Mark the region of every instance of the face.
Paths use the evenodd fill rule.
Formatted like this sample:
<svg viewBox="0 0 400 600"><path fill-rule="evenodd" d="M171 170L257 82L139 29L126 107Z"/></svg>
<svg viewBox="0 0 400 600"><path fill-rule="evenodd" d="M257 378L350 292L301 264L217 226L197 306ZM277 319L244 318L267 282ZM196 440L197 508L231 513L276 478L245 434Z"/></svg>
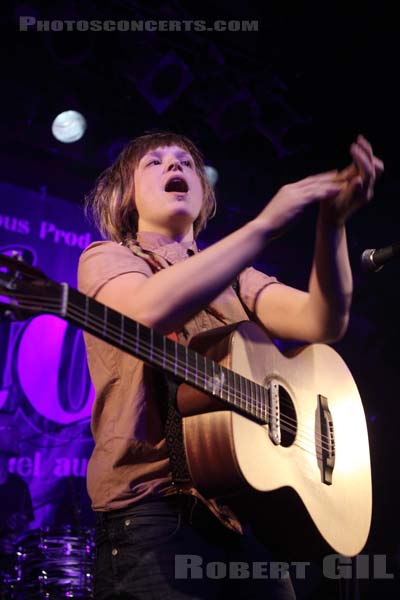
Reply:
<svg viewBox="0 0 400 600"><path fill-rule="evenodd" d="M134 172L135 202L139 214L138 231L149 231L157 233L162 233L171 237L181 237L193 235L193 224L200 212L203 200L203 191L200 178L195 168L194 162L190 154L179 146L169 146L167 147L159 147L146 153L141 159Z"/></svg>

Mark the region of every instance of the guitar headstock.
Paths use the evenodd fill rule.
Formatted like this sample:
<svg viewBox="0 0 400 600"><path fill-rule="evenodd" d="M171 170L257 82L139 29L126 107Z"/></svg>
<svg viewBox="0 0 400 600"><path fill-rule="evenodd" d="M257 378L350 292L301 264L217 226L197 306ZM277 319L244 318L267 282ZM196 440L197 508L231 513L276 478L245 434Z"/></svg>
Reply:
<svg viewBox="0 0 400 600"><path fill-rule="evenodd" d="M41 314L59 314L60 310L62 289L61 285L52 281L39 269L24 262L20 254L15 253L10 256L0 253L0 318L10 320L23 320Z"/></svg>

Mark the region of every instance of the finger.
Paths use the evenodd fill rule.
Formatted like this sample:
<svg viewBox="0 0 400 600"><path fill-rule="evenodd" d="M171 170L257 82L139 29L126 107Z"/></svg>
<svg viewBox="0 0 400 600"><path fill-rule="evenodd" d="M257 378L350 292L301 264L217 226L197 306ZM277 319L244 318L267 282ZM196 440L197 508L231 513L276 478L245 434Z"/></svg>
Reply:
<svg viewBox="0 0 400 600"><path fill-rule="evenodd" d="M300 186L304 185L308 185L312 183L322 182L329 181L335 181L337 177L338 173L337 169L329 171L309 176L295 183L295 185L299 184Z"/></svg>
<svg viewBox="0 0 400 600"><path fill-rule="evenodd" d="M357 138L357 142L367 153L371 158L372 160L373 154L373 150L371 145L365 137L360 134Z"/></svg>
<svg viewBox="0 0 400 600"><path fill-rule="evenodd" d="M365 185L369 185L371 179L375 180L375 172L372 159L367 153L361 146L357 144L353 144L351 147L351 153L355 161L361 175L364 181Z"/></svg>
<svg viewBox="0 0 400 600"><path fill-rule="evenodd" d="M374 170L374 176L380 175L383 172L384 168L383 162L378 158L374 156L372 147L368 141L364 137L360 135L357 139L359 145L366 153L371 163Z"/></svg>
<svg viewBox="0 0 400 600"><path fill-rule="evenodd" d="M374 157L373 150L371 145L366 138L361 135L359 135L357 139L357 141L360 147L364 150L369 162L371 174L373 178L373 184L375 181L376 176L375 172Z"/></svg>
<svg viewBox="0 0 400 600"><path fill-rule="evenodd" d="M374 156L373 159L375 170L376 175L381 175L384 171L384 165L383 161L378 158Z"/></svg>
<svg viewBox="0 0 400 600"><path fill-rule="evenodd" d="M379 175L383 173L384 169L384 165L383 161L378 158L379 157L374 156L372 146L364 136L359 135L357 139L357 143L365 150L370 157L375 170L375 175Z"/></svg>
<svg viewBox="0 0 400 600"><path fill-rule="evenodd" d="M355 188L350 191L349 189L349 195L356 194L360 201L362 202L371 200L373 196L375 181L375 172L369 170L370 166L363 159L359 157L358 159L355 157L359 174L354 182Z"/></svg>
<svg viewBox="0 0 400 600"><path fill-rule="evenodd" d="M318 182L310 183L310 185L304 188L303 192L308 199L310 201L334 197L341 193L347 186L339 182L323 182L325 183Z"/></svg>

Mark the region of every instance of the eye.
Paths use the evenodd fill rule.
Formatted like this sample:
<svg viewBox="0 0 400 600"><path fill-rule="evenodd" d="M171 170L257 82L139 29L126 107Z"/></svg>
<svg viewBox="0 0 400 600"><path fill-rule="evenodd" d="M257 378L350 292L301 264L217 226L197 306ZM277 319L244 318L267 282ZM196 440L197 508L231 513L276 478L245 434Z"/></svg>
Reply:
<svg viewBox="0 0 400 600"><path fill-rule="evenodd" d="M192 167L192 161L190 160L182 160L181 163L186 166L191 167Z"/></svg>
<svg viewBox="0 0 400 600"><path fill-rule="evenodd" d="M153 164L161 164L160 160L158 159L154 159L150 161L147 165L148 166L152 165Z"/></svg>

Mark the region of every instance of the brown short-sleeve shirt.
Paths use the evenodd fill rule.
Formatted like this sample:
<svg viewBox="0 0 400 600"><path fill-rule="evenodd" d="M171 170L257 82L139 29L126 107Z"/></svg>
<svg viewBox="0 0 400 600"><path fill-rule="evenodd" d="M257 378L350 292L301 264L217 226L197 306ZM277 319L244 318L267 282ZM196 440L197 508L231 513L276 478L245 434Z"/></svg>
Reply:
<svg viewBox="0 0 400 600"><path fill-rule="evenodd" d="M141 361L85 333L89 368L96 394L92 415L92 429L95 445L88 467L88 489L94 511L106 511L123 508L151 494L171 494L171 474L158 401L153 386L153 371ZM247 320L254 311L256 299L262 289L277 280L249 267L240 274L239 285L242 302L233 288L228 286L210 305L213 310L202 310L185 325L184 331L178 333L179 342L187 345L193 335L223 325ZM94 242L80 256L78 275L78 287L84 294L94 297L106 283L125 273L138 272L148 277L154 274L146 260L136 255L128 248L113 242ZM154 252L165 267L188 258L198 250L195 243L181 244L161 235L143 232L137 235L142 250Z"/></svg>

